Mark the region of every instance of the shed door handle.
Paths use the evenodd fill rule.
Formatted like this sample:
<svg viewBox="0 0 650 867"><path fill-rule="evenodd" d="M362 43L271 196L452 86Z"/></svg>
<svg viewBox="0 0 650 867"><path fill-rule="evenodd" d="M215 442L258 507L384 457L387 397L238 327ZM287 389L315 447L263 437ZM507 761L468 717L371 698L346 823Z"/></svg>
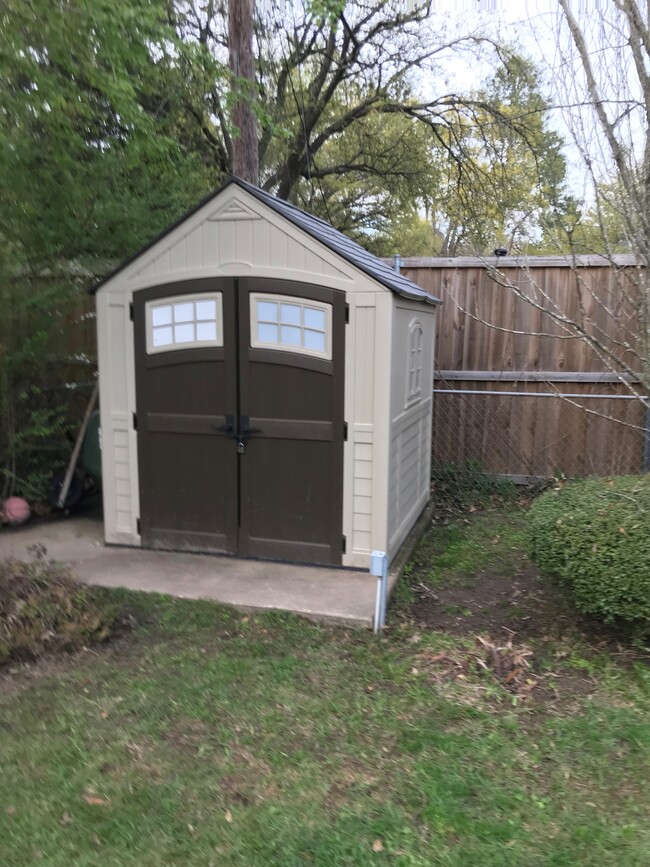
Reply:
<svg viewBox="0 0 650 867"><path fill-rule="evenodd" d="M225 415L225 424L218 426L215 425L214 428L217 432L222 433L228 438L235 438L234 417L233 415Z"/></svg>
<svg viewBox="0 0 650 867"><path fill-rule="evenodd" d="M239 441L246 444L249 438L254 434L262 432L261 429L250 426L250 416L242 416L240 422L240 430Z"/></svg>

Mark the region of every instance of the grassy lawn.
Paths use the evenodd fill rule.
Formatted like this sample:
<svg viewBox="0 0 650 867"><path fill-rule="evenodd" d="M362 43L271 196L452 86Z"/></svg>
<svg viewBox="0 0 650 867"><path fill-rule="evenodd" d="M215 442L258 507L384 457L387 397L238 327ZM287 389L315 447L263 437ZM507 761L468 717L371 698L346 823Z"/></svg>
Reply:
<svg viewBox="0 0 650 867"><path fill-rule="evenodd" d="M139 626L101 648L0 673L0 861L1 865L239 865L267 867L362 865L497 867L532 865L649 865L650 857L650 667L607 639L582 628L562 596L542 583L522 554L522 512L490 511L432 531L415 554L391 612L389 632L380 640L364 632L320 627L287 615L246 616L218 605L118 593ZM478 633L503 642L508 635L531 652L530 678L540 682L526 700L505 688L481 665L443 666L439 660L475 659Z"/></svg>

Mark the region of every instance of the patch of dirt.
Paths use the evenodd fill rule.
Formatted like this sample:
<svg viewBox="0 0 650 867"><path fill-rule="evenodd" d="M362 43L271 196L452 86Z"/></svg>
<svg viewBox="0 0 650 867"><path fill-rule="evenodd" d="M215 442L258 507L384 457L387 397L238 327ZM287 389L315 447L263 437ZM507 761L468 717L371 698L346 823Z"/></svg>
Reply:
<svg viewBox="0 0 650 867"><path fill-rule="evenodd" d="M205 721L184 717L175 720L171 726L162 734L162 738L173 746L179 753L187 755L197 755L200 749L209 736L209 729Z"/></svg>
<svg viewBox="0 0 650 867"><path fill-rule="evenodd" d="M460 636L475 636L479 634L488 634L496 638L506 637L524 640L537 639L558 639L579 634L596 643L616 643L613 633L604 625L577 612L567 591L551 579L543 577L534 566L525 566L514 577L488 571L478 573L471 582L455 582L445 586L430 588L418 578L417 573L410 577L411 588L416 599L407 609L406 616L424 630L442 631Z"/></svg>

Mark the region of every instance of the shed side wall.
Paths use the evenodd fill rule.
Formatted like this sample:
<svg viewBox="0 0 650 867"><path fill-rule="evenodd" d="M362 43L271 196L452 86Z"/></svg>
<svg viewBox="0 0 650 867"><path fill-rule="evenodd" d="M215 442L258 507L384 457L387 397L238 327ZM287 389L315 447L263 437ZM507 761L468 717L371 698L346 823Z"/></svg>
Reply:
<svg viewBox="0 0 650 867"><path fill-rule="evenodd" d="M396 553L423 509L430 496L431 433L432 417L432 396L435 342L435 313L433 309L400 301L395 304L394 314L391 374L390 439L388 513L388 552L391 557ZM410 334L417 321L422 327L422 362L419 399L409 401Z"/></svg>

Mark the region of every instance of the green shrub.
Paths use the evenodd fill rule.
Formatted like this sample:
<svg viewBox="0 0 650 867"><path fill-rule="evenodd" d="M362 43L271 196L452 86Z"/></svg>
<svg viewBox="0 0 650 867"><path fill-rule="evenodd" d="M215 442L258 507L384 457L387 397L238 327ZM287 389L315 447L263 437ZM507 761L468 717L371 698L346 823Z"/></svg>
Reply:
<svg viewBox="0 0 650 867"><path fill-rule="evenodd" d="M571 586L578 609L609 621L620 619L634 624L643 632L650 632L650 474L644 476L592 479L570 483L557 490L547 491L532 504L529 519L529 551L532 558L542 569L556 574Z"/></svg>
<svg viewBox="0 0 650 867"><path fill-rule="evenodd" d="M35 658L51 651L72 649L107 639L117 619L117 609L98 601L91 590L77 582L66 567L46 559L44 548L37 548L32 562L12 560L0 561L0 664L13 659Z"/></svg>

